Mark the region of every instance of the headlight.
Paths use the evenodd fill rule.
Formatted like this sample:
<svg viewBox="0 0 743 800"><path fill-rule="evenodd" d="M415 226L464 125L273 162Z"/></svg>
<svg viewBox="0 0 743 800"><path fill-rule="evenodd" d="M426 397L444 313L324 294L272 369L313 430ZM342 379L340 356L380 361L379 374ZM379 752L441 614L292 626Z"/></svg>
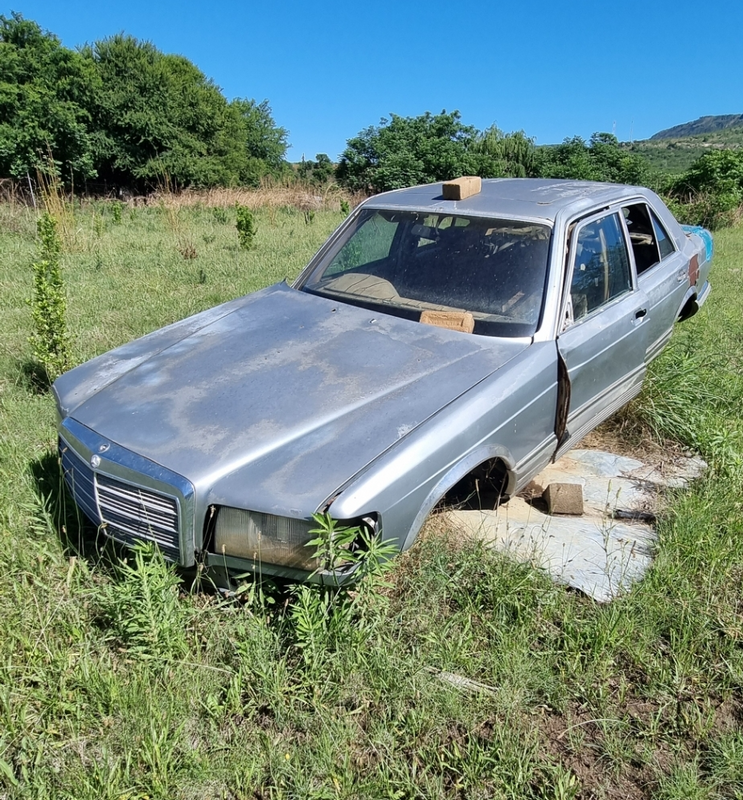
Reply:
<svg viewBox="0 0 743 800"><path fill-rule="evenodd" d="M319 561L312 557L314 550L306 545L316 536L309 533L310 529L316 527L316 523L311 521L281 517L222 506L218 512L214 532L214 548L217 554L221 554L313 571L320 566Z"/></svg>

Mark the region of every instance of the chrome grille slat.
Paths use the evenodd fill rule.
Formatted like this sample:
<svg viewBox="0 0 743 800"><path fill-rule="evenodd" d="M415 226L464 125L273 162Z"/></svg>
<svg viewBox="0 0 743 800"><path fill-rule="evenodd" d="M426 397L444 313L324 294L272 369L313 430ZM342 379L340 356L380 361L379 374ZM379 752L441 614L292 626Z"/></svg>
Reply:
<svg viewBox="0 0 743 800"><path fill-rule="evenodd" d="M97 473L61 438L59 448L65 482L82 512L106 534L126 544L132 545L139 541L146 540L157 544L169 560L180 561L180 537L178 501L175 497L122 481L101 473Z"/></svg>
<svg viewBox="0 0 743 800"><path fill-rule="evenodd" d="M109 534L127 540L147 539L156 543L170 559L178 560L179 550L178 507L175 498L158 494L150 490L124 483L101 473L96 473L95 477L101 520Z"/></svg>
<svg viewBox="0 0 743 800"><path fill-rule="evenodd" d="M60 440L60 453L64 479L78 506L93 523L99 526L100 522L95 494L92 469L73 451L67 445L64 441Z"/></svg>

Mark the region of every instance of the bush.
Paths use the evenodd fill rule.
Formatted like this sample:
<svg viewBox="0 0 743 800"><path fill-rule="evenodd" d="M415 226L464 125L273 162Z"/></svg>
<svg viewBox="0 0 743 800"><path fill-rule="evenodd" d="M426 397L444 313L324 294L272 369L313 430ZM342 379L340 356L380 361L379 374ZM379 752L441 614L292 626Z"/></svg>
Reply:
<svg viewBox="0 0 743 800"><path fill-rule="evenodd" d="M250 249L253 245L256 232L256 227L253 215L251 211L248 207L236 203L236 216L237 214L236 226L238 233L238 237L240 246L245 249Z"/></svg>
<svg viewBox="0 0 743 800"><path fill-rule="evenodd" d="M48 213L44 213L39 220L37 226L41 244L41 258L33 264L34 284L33 295L30 301L34 331L30 340L34 356L43 367L50 382L67 369L70 363L66 319L66 301L60 266L61 242L57 229L57 220Z"/></svg>
<svg viewBox="0 0 743 800"><path fill-rule="evenodd" d="M743 202L743 152L735 150L720 150L703 154L689 169L669 187L670 205L678 219L687 224L698 224L713 229L729 226L735 222L739 216L739 210Z"/></svg>

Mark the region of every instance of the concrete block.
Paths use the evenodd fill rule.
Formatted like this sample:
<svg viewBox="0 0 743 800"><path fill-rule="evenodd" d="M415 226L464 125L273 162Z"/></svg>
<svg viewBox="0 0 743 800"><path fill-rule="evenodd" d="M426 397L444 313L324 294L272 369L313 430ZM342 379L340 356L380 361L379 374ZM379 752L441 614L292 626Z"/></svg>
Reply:
<svg viewBox="0 0 743 800"><path fill-rule="evenodd" d="M458 330L467 333L472 333L474 329L474 317L470 312L425 310L421 313L420 320L421 323L437 326L453 330Z"/></svg>
<svg viewBox="0 0 743 800"><path fill-rule="evenodd" d="M547 504L548 508L550 514L579 515L583 515L583 488L581 484L552 482L548 485L544 493L543 497Z"/></svg>
<svg viewBox="0 0 743 800"><path fill-rule="evenodd" d="M481 178L477 176L466 176L444 183L442 189L443 198L447 200L463 200L480 192L481 190Z"/></svg>

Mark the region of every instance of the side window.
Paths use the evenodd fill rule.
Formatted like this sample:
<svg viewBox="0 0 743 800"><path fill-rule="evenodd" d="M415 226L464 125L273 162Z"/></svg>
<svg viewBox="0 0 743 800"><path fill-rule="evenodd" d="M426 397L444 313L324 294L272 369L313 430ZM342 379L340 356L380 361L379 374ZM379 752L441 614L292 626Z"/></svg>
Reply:
<svg viewBox="0 0 743 800"><path fill-rule="evenodd" d="M653 211L651 210L652 221L660 251L661 259L662 259L676 251L672 241L668 235L665 229Z"/></svg>
<svg viewBox="0 0 743 800"><path fill-rule="evenodd" d="M333 259L325 273L326 277L343 273L352 270L386 259L389 255L393 239L398 226L398 222L389 220L379 213L375 213L365 221L353 234Z"/></svg>
<svg viewBox="0 0 743 800"><path fill-rule="evenodd" d="M650 210L646 204L638 203L623 208L638 275L653 267L659 262L661 257L658 246L655 229L651 220Z"/></svg>
<svg viewBox="0 0 743 800"><path fill-rule="evenodd" d="M606 303L631 289L631 276L627 248L620 219L616 213L589 223L579 229L575 242L575 253L571 289L571 297L574 321L577 321Z"/></svg>

